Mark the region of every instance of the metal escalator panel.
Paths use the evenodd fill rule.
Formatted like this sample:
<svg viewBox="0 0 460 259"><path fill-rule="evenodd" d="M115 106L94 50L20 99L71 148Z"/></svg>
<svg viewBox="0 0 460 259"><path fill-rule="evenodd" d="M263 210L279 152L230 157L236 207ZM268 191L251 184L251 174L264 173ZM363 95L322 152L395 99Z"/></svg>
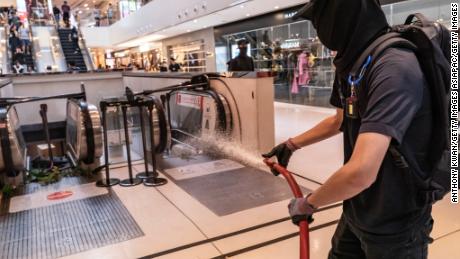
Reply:
<svg viewBox="0 0 460 259"><path fill-rule="evenodd" d="M55 27L50 25L48 26L42 26L32 25L31 30L33 39L32 40L32 45L33 55L36 62L36 68L37 72L45 73L46 72L63 72L67 71L67 67L65 58L57 31Z"/></svg>
<svg viewBox="0 0 460 259"><path fill-rule="evenodd" d="M232 117L230 108L226 99L221 95L214 91L211 90L207 91L179 91L172 94L169 103L172 130L177 131L197 137L210 136L218 134L229 134L232 130Z"/></svg>
<svg viewBox="0 0 460 259"><path fill-rule="evenodd" d="M24 170L25 166L26 148L26 144L23 137L19 120L15 107L14 106L9 109L3 108L0 109L0 128L7 130L5 131L1 130L0 133L2 140L2 145L0 145L0 149L1 153L0 158L0 173L8 169L8 172L15 171L15 175L7 175L11 177L17 176L19 172ZM7 164L10 163L12 168L6 168ZM10 159L6 153L5 155L4 152L11 154L11 155ZM4 161L9 158L10 162Z"/></svg>
<svg viewBox="0 0 460 259"><path fill-rule="evenodd" d="M101 119L99 112L96 106L87 103L83 101L69 100L67 103L66 137L66 146L73 160L83 162L87 164L91 164L97 161L102 155L103 143Z"/></svg>

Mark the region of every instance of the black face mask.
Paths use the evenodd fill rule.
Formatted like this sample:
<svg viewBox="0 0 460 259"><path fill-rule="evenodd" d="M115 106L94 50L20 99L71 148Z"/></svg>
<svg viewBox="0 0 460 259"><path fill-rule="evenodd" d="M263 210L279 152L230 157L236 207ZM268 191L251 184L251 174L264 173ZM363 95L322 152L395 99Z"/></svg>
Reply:
<svg viewBox="0 0 460 259"><path fill-rule="evenodd" d="M337 51L337 55L334 61L338 74L346 74L355 61L359 56L374 39L382 34L389 27L385 15L380 6L377 0L316 0L313 7L313 14L311 18L312 23L317 31L318 38L327 48Z"/></svg>

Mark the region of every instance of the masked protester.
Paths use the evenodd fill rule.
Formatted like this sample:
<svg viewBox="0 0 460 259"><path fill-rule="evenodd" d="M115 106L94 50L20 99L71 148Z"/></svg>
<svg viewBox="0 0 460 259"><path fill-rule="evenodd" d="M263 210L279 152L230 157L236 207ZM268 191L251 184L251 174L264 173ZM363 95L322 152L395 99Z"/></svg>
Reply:
<svg viewBox="0 0 460 259"><path fill-rule="evenodd" d="M248 42L245 40L239 40L238 43L239 55L235 58L231 60L227 63L228 67L228 71L254 71L254 63L252 57L247 56L248 46Z"/></svg>
<svg viewBox="0 0 460 259"><path fill-rule="evenodd" d="M298 136L292 138L276 147L263 157L277 157L279 163L286 167L293 152L301 148L326 139L343 132L345 165L336 172L316 191L304 198L293 199L289 205L289 211L294 223L298 223L299 217L304 219L310 217L316 208L337 202L343 201L343 213L332 240L332 247L328 258L365 258L369 259L390 258L427 258L428 243L432 241L429 235L432 229L431 205L417 203L417 192L414 181L414 176L397 166L391 154L393 145L405 152L420 167L421 171L428 172L432 166L429 162L428 155L431 132L433 128L431 104L428 86L415 54L411 50L399 48L389 48L366 69L362 66L364 76L359 84L350 84L347 79L352 67L363 51L377 38L387 32L389 27L378 0L312 0L295 15L311 21L321 42L328 48L337 53L334 63L336 67L336 77L330 102L337 110L335 115L324 120L313 128Z"/></svg>

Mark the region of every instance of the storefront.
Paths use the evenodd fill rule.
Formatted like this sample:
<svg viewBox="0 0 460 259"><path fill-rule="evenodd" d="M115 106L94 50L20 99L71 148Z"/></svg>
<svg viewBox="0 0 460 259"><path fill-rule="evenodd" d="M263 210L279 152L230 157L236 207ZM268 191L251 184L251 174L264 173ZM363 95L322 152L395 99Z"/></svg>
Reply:
<svg viewBox="0 0 460 259"><path fill-rule="evenodd" d="M159 72L160 70L161 63L164 63L166 60L163 55L162 48L161 44L146 43L139 47L123 50L116 51L112 53L106 54L106 64L112 68L117 69L125 69L142 70L148 72ZM110 56L108 59L107 55Z"/></svg>
<svg viewBox="0 0 460 259"><path fill-rule="evenodd" d="M253 59L256 71L270 71L275 72L275 96L277 101L319 106L328 106L331 89L334 77L334 70L332 64L334 53L324 47L319 41L312 25L307 21L293 21L292 17L300 7L288 9L232 24L215 28L217 68L219 72L226 71L228 61L238 55L237 41L245 39L249 42L248 53ZM255 23L260 27L254 28Z"/></svg>
<svg viewBox="0 0 460 259"><path fill-rule="evenodd" d="M275 97L277 101L307 105L330 107L329 99L334 79L334 70L333 61L335 53L324 47L318 39L315 30L309 21L294 21L292 18L301 5L293 8L287 9L214 28L215 29L216 47L216 61L217 71L222 72L227 71L227 62L232 58L238 55L237 40L245 39L249 42L248 53L253 59L256 71L270 71L275 72ZM450 17L449 0L432 1L428 0L416 0L389 4L382 6L390 24L401 24L410 13L420 12L435 20L447 26ZM384 4L398 1L381 1Z"/></svg>
<svg viewBox="0 0 460 259"><path fill-rule="evenodd" d="M163 53L167 53L167 62L170 63L170 58L174 58L181 68L181 72L205 72L216 71L216 64L214 51L215 47L214 30L210 28L202 30L163 40L162 42L163 48Z"/></svg>

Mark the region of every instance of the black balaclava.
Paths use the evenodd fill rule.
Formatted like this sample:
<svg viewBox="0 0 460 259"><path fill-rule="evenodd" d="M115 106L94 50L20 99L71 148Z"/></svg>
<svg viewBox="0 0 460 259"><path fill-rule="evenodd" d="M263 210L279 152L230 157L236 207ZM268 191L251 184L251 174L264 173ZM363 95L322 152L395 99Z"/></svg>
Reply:
<svg viewBox="0 0 460 259"><path fill-rule="evenodd" d="M380 6L378 0L315 0L311 19L320 40L327 48L337 51L337 55L334 61L339 76L342 77L346 76L353 65L353 63L374 39L384 33L389 26L384 13Z"/></svg>

